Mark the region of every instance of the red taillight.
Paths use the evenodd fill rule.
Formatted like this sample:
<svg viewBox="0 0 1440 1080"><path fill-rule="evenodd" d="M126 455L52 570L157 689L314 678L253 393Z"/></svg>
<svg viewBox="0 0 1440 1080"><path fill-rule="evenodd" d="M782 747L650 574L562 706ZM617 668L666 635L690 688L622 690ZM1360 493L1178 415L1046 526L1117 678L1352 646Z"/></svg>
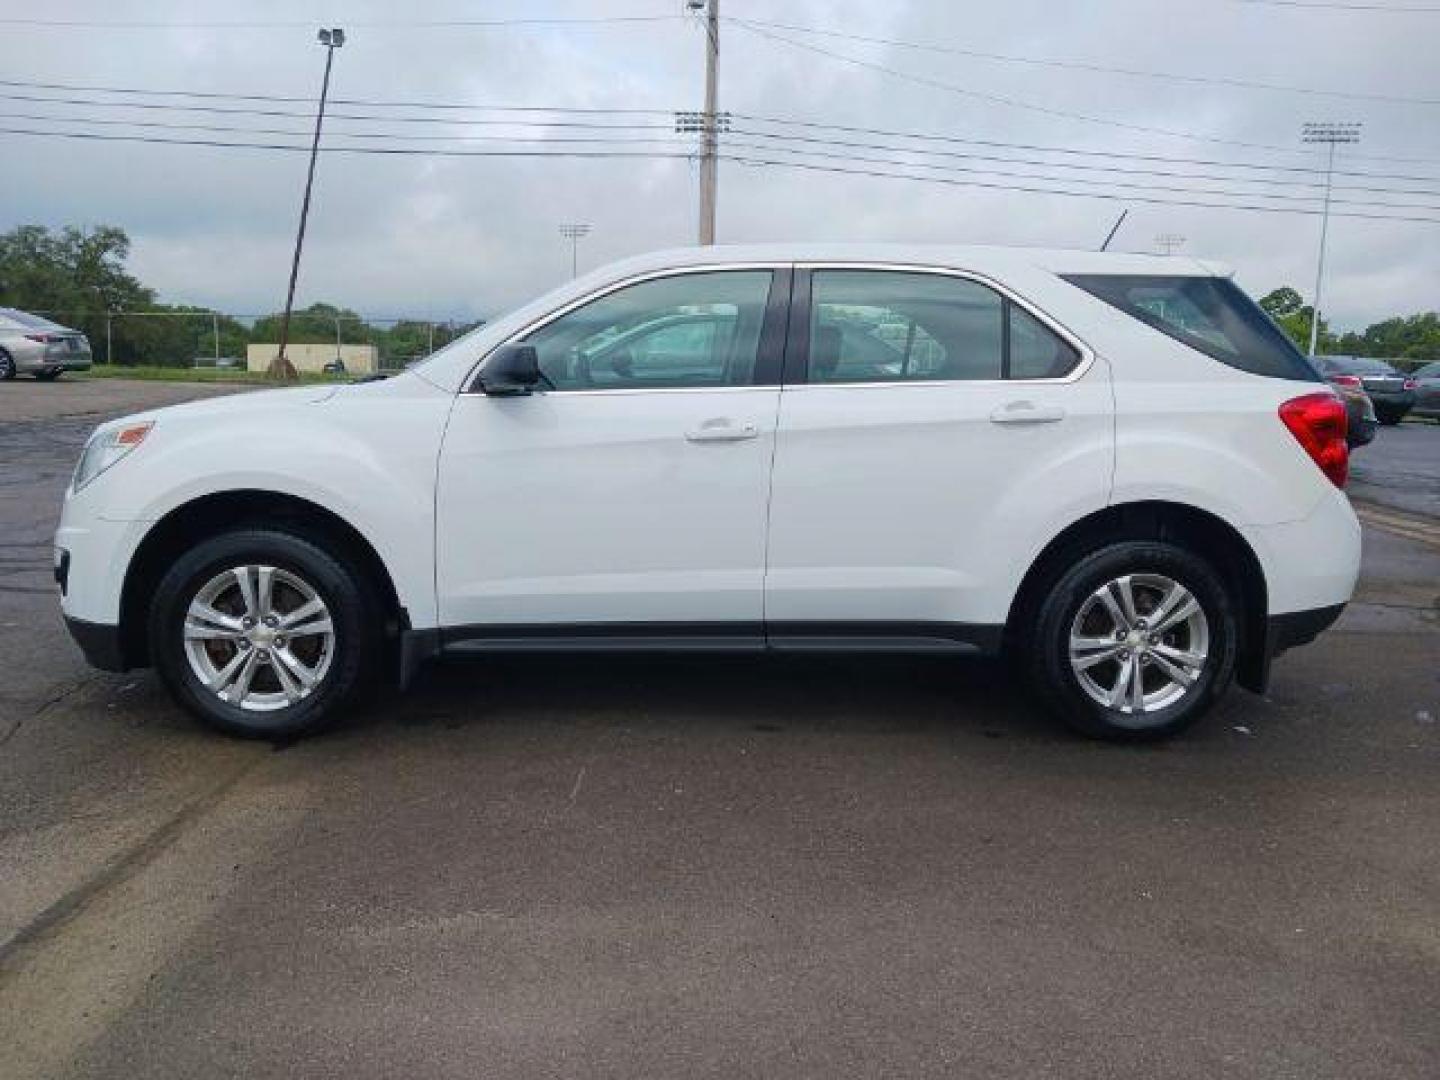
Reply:
<svg viewBox="0 0 1440 1080"><path fill-rule="evenodd" d="M1330 382L1336 385L1351 388L1360 389L1363 385L1362 381L1357 375L1334 375L1329 378Z"/></svg>
<svg viewBox="0 0 1440 1080"><path fill-rule="evenodd" d="M1412 391L1416 389L1418 384L1417 384L1416 380L1407 378L1403 384L1403 389L1407 391Z"/></svg>
<svg viewBox="0 0 1440 1080"><path fill-rule="evenodd" d="M1286 401L1279 406L1279 417L1324 474L1338 487L1343 487L1348 476L1347 416L1344 404L1333 393L1313 393Z"/></svg>

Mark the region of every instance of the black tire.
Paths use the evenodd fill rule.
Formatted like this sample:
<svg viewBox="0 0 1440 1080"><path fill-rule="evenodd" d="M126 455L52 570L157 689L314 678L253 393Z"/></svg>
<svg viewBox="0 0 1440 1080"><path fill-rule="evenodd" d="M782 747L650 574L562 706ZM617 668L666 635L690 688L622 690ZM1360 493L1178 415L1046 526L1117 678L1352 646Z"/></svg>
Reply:
<svg viewBox="0 0 1440 1080"><path fill-rule="evenodd" d="M36 381L49 382L58 380L61 374L61 370L57 369L52 371L39 371L33 374Z"/></svg>
<svg viewBox="0 0 1440 1080"><path fill-rule="evenodd" d="M1112 543L1082 558L1054 582L1040 606L1027 639L1027 663L1031 684L1047 707L1072 729L1091 737L1119 741L1153 741L1176 735L1200 718L1226 690L1234 674L1238 637L1238 601L1225 581L1205 560L1185 548L1159 541L1128 541ZM1084 604L1107 583L1126 575L1159 575L1183 586L1193 596L1204 616L1208 638L1207 658L1190 685L1176 701L1135 715L1099 702L1084 688L1071 662L1071 631ZM1165 679L1164 670L1142 673L1141 693L1146 678ZM1142 664L1155 667L1155 660L1147 656Z"/></svg>
<svg viewBox="0 0 1440 1080"><path fill-rule="evenodd" d="M16 366L10 354L5 349L0 349L0 381L6 381L13 380L16 375Z"/></svg>
<svg viewBox="0 0 1440 1080"><path fill-rule="evenodd" d="M347 562L324 549L321 541L286 532L257 527L237 530L207 539L179 558L162 579L156 591L148 622L149 646L153 664L173 695L186 709L211 726L226 733L247 738L288 739L318 731L339 716L377 666L382 615L367 582ZM201 588L229 568L248 565L269 566L296 576L316 593L328 609L334 634L328 666L313 688L294 703L265 713L248 710L221 698L203 685L187 653L184 635L187 611Z"/></svg>
<svg viewBox="0 0 1440 1080"><path fill-rule="evenodd" d="M1401 411L1377 410L1377 418L1381 426L1396 426L1401 422L1406 414L1405 411Z"/></svg>

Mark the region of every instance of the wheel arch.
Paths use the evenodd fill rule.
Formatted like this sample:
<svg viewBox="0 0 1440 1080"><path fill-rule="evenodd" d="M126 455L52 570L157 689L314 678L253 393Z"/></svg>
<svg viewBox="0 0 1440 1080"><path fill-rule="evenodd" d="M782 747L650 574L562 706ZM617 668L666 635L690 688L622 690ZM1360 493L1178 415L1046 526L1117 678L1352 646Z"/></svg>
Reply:
<svg viewBox="0 0 1440 1080"><path fill-rule="evenodd" d="M1186 504L1154 499L1111 505L1077 520L1052 539L1032 562L1015 594L1006 621L1005 644L1008 651L1021 647L1049 588L1077 558L1101 544L1126 540L1157 540L1177 544L1207 559L1234 589L1241 608L1237 682L1252 690L1263 690L1268 666L1267 639L1268 590L1263 568L1252 546L1233 525L1211 512Z"/></svg>
<svg viewBox="0 0 1440 1080"><path fill-rule="evenodd" d="M399 597L391 572L380 555L360 531L333 511L302 497L270 490L236 489L203 495L176 506L152 525L139 544L125 574L120 601L120 636L122 656L128 667L146 666L149 662L146 629L148 603L166 570L180 553L200 541L242 526L278 529L321 541L361 570L385 611L384 639L392 643L410 623Z"/></svg>

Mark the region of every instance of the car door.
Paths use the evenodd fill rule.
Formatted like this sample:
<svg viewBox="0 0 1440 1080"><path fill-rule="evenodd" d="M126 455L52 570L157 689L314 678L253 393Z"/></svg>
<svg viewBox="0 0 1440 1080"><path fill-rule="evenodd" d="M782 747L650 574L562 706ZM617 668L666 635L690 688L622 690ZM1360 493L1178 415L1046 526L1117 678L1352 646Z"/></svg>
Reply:
<svg viewBox="0 0 1440 1080"><path fill-rule="evenodd" d="M438 475L436 557L438 602L447 637L502 642L658 634L703 643L762 638L763 579L769 474L774 439L789 270L767 266L674 271L616 285L551 315L513 339L536 346L545 389L519 397L488 397L478 390L459 394L447 429Z"/></svg>
<svg viewBox="0 0 1440 1080"><path fill-rule="evenodd" d="M772 645L838 644L842 639L876 645L994 645L1021 576L1035 555L1064 525L1106 505L1113 462L1113 405L1107 371L1084 346L1034 309L988 283L960 274L922 268L797 267L773 478L766 592L767 629Z"/></svg>

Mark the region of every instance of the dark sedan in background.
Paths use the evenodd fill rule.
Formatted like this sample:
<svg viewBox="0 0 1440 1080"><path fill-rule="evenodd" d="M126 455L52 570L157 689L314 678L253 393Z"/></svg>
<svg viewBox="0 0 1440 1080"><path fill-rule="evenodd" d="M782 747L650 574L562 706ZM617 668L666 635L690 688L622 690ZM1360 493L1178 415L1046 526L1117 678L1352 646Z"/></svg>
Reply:
<svg viewBox="0 0 1440 1080"><path fill-rule="evenodd" d="M1349 387L1362 389L1372 401L1379 423L1387 426L1398 424L1415 405L1416 381L1383 360L1375 358L1351 356L1319 356L1313 358L1327 380L1338 387Z"/></svg>
<svg viewBox="0 0 1440 1080"><path fill-rule="evenodd" d="M1357 385L1329 380L1332 387L1345 404L1347 415L1347 443L1351 449L1366 445L1373 441L1379 424L1374 407L1368 395ZM1348 379L1353 377L1341 376Z"/></svg>
<svg viewBox="0 0 1440 1080"><path fill-rule="evenodd" d="M1415 391L1415 403L1413 411L1415 415L1440 420L1440 360L1423 366L1412 373L1416 386Z"/></svg>

